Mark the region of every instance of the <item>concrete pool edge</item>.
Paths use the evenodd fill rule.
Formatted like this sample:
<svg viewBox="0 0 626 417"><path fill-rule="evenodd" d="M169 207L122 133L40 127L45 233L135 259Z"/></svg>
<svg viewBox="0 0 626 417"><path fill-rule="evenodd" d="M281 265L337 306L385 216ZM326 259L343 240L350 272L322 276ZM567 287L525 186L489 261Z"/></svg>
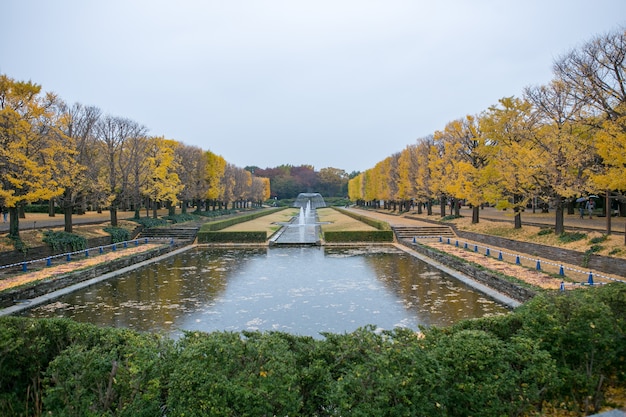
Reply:
<svg viewBox="0 0 626 417"><path fill-rule="evenodd" d="M393 245L399 249L444 272L450 275L456 279L468 285L478 291L503 304L512 309L519 307L522 303L501 292L496 290L473 279L467 275L453 268L447 266L441 263L436 260L418 252L412 248L400 243L394 243Z"/></svg>
<svg viewBox="0 0 626 417"><path fill-rule="evenodd" d="M55 299L72 292L90 286L144 266L167 258L172 256L197 247L214 247L223 245L201 245L191 244L145 260L132 265L115 270L84 281L79 282L71 285L30 299L24 300L6 308L0 309L0 317L12 315L32 308L39 305L47 303ZM521 305L521 302L510 297L504 293L483 284L463 273L417 251L413 248L400 243L390 243L381 245L382 246L392 246L444 272L494 300L512 309ZM328 245L329 247L336 246L340 247L344 245ZM233 245L225 245L225 247L233 247ZM365 246L379 246L375 244ZM352 244L348 246L360 246Z"/></svg>
<svg viewBox="0 0 626 417"><path fill-rule="evenodd" d="M132 265L115 270L84 281L78 282L69 286L20 302L6 308L0 309L0 317L12 315L32 308L38 305L44 304L71 292L91 286L119 275L142 267L151 263L159 261L188 250L194 247L194 245L187 245L182 247L154 257L145 260Z"/></svg>

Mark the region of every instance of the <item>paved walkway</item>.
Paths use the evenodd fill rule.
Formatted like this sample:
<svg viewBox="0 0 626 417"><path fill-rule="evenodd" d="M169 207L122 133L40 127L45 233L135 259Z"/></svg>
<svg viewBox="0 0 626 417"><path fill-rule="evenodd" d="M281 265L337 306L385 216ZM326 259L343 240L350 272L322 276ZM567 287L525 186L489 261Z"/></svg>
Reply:
<svg viewBox="0 0 626 417"><path fill-rule="evenodd" d="M388 214L383 211L366 211L374 216L379 215L392 226L399 225L419 225L419 223L426 225L431 223L425 222L421 222L415 218L420 217L426 220L436 220L440 219L440 212L439 207L433 207L433 213L430 217L425 214L418 215L416 211L412 211L401 216L393 213ZM594 216L590 219L587 217L581 219L578 213L571 215L565 214L564 219L565 228L589 230L596 230L602 232L607 230L607 218ZM521 214L522 224L533 224L551 226L555 226L555 214L553 209L548 213L532 213L532 211L526 211ZM498 210L492 207L488 207L480 210L480 219L505 222L512 224L514 223L514 212ZM626 217L611 217L611 232L617 234L624 234L626 227ZM472 214L472 208L462 207L460 213L462 216L471 218Z"/></svg>
<svg viewBox="0 0 626 417"><path fill-rule="evenodd" d="M25 230L43 228L64 227L64 217L61 213L51 217L45 213L26 213L24 218L19 218L19 230ZM73 225L108 222L110 219L110 214L107 210L101 213L93 212L88 212L82 215L73 214L72 219ZM121 211L118 214L118 220L132 219L135 212ZM7 232L9 229L9 220L5 222L0 221L0 232ZM145 210L142 214L145 215Z"/></svg>

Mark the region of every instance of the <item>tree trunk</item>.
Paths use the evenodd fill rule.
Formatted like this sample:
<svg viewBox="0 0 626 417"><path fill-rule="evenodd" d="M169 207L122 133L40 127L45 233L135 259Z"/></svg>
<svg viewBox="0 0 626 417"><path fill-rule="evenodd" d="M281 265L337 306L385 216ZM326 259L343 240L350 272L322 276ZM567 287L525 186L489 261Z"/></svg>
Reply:
<svg viewBox="0 0 626 417"><path fill-rule="evenodd" d="M605 206L606 220L606 235L610 235L611 233L611 211L612 213L611 206L611 194L610 190L606 190Z"/></svg>
<svg viewBox="0 0 626 417"><path fill-rule="evenodd" d="M444 197L443 196L440 200L440 214L442 218L446 216L446 198Z"/></svg>
<svg viewBox="0 0 626 417"><path fill-rule="evenodd" d="M49 217L55 217L54 200L55 199L51 199L49 200L48 209L49 210L48 213Z"/></svg>
<svg viewBox="0 0 626 417"><path fill-rule="evenodd" d="M14 207L8 208L9 212L9 237L15 239L19 238L19 217L18 208Z"/></svg>
<svg viewBox="0 0 626 417"><path fill-rule="evenodd" d="M72 206L70 205L68 206L63 207L64 215L64 231L68 233L72 233L73 231L72 216Z"/></svg>
<svg viewBox="0 0 626 417"><path fill-rule="evenodd" d="M430 216L433 214L432 207L432 202L430 200L426 203L427 205L427 215Z"/></svg>
<svg viewBox="0 0 626 417"><path fill-rule="evenodd" d="M117 208L115 207L111 207L109 211L110 211L111 226L113 227L117 227L118 226L117 213Z"/></svg>
<svg viewBox="0 0 626 417"><path fill-rule="evenodd" d="M461 204L460 200L455 199L453 200L454 208L454 214L456 217L460 217L460 210Z"/></svg>
<svg viewBox="0 0 626 417"><path fill-rule="evenodd" d="M521 216L521 212L518 211L515 215L514 218L514 228L516 229L520 229L522 226Z"/></svg>
<svg viewBox="0 0 626 417"><path fill-rule="evenodd" d="M563 204L562 200L558 199L560 200L556 202L555 217L555 235L559 235L563 234L565 230L564 227L564 217Z"/></svg>
<svg viewBox="0 0 626 417"><path fill-rule="evenodd" d="M479 213L480 207L478 206L473 206L472 209L472 224L476 224L479 223Z"/></svg>

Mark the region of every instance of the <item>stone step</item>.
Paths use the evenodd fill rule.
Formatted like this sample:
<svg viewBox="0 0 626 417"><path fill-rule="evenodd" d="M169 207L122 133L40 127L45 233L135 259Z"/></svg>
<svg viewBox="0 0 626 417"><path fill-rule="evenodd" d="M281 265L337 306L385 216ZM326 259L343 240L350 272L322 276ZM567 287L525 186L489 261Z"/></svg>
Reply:
<svg viewBox="0 0 626 417"><path fill-rule="evenodd" d="M394 226L393 229L397 239L411 239L415 237L421 238L426 237L437 237L441 236L446 237L455 237L456 235L451 227L447 226Z"/></svg>
<svg viewBox="0 0 626 417"><path fill-rule="evenodd" d="M195 240L198 232L199 228L181 227L173 227L169 228L147 228L142 231L139 236L141 237L156 238L168 238L188 240Z"/></svg>

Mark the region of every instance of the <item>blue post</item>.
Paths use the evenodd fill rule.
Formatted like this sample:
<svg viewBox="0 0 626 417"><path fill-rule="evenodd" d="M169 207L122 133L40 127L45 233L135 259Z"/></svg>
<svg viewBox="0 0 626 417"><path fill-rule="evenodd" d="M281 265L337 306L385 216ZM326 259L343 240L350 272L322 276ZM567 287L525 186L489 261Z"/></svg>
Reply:
<svg viewBox="0 0 626 417"><path fill-rule="evenodd" d="M173 245L174 245L174 241L173 237L170 241L170 244Z"/></svg>
<svg viewBox="0 0 626 417"><path fill-rule="evenodd" d="M468 249L468 244L466 241L464 244L464 249Z"/></svg>
<svg viewBox="0 0 626 417"><path fill-rule="evenodd" d="M564 272L564 268L561 264L559 271L559 275L561 276L564 276L565 275Z"/></svg>
<svg viewBox="0 0 626 417"><path fill-rule="evenodd" d="M498 260L502 261L503 259L503 254L501 250L499 253Z"/></svg>
<svg viewBox="0 0 626 417"><path fill-rule="evenodd" d="M439 242L443 242L443 239L441 235L439 238Z"/></svg>
<svg viewBox="0 0 626 417"><path fill-rule="evenodd" d="M127 248L127 243L125 240L123 243L123 247L126 248Z"/></svg>
<svg viewBox="0 0 626 417"><path fill-rule="evenodd" d="M541 267L540 260L537 260L536 266L536 270L539 270L537 271L541 270Z"/></svg>
<svg viewBox="0 0 626 417"><path fill-rule="evenodd" d="M102 254L103 252L104 251L102 246L100 247L99 248L99 253Z"/></svg>
<svg viewBox="0 0 626 417"><path fill-rule="evenodd" d="M590 285L594 285L593 277L593 273L591 271L589 274L588 280L588 284Z"/></svg>
<svg viewBox="0 0 626 417"><path fill-rule="evenodd" d="M415 244L416 242L416 238L414 235L412 242L413 243Z"/></svg>
<svg viewBox="0 0 626 417"><path fill-rule="evenodd" d="M457 239L455 242L455 246L458 247L459 247L459 243Z"/></svg>
<svg viewBox="0 0 626 417"><path fill-rule="evenodd" d="M146 243L147 245L148 241L148 237L147 239L146 237L144 243Z"/></svg>
<svg viewBox="0 0 626 417"><path fill-rule="evenodd" d="M67 262L71 261L71 255L69 252L66 257L66 261L69 261Z"/></svg>
<svg viewBox="0 0 626 417"><path fill-rule="evenodd" d="M137 240L135 240L135 246L138 246L139 245L139 241Z"/></svg>
<svg viewBox="0 0 626 417"><path fill-rule="evenodd" d="M115 251L116 251L117 248L115 243L113 244L112 245L112 250Z"/></svg>
<svg viewBox="0 0 626 417"><path fill-rule="evenodd" d="M476 244L474 247L474 252L478 252L478 247Z"/></svg>
<svg viewBox="0 0 626 417"><path fill-rule="evenodd" d="M51 259L49 256L46 261L46 266L51 266Z"/></svg>
<svg viewBox="0 0 626 417"><path fill-rule="evenodd" d="M450 238L447 238L447 244L450 244Z"/></svg>
<svg viewBox="0 0 626 417"><path fill-rule="evenodd" d="M27 264L25 261L22 265L22 271L25 272L27 271Z"/></svg>
<svg viewBox="0 0 626 417"><path fill-rule="evenodd" d="M514 262L518 265L522 264L521 263L519 255L516 255L516 262Z"/></svg>
<svg viewBox="0 0 626 417"><path fill-rule="evenodd" d="M561 281L560 286L560 291L563 292L565 290L564 283L565 282Z"/></svg>
<svg viewBox="0 0 626 417"><path fill-rule="evenodd" d="M485 256L490 256L490 250L488 247L486 250Z"/></svg>
<svg viewBox="0 0 626 417"><path fill-rule="evenodd" d="M85 257L89 257L89 251L87 248L85 251Z"/></svg>

